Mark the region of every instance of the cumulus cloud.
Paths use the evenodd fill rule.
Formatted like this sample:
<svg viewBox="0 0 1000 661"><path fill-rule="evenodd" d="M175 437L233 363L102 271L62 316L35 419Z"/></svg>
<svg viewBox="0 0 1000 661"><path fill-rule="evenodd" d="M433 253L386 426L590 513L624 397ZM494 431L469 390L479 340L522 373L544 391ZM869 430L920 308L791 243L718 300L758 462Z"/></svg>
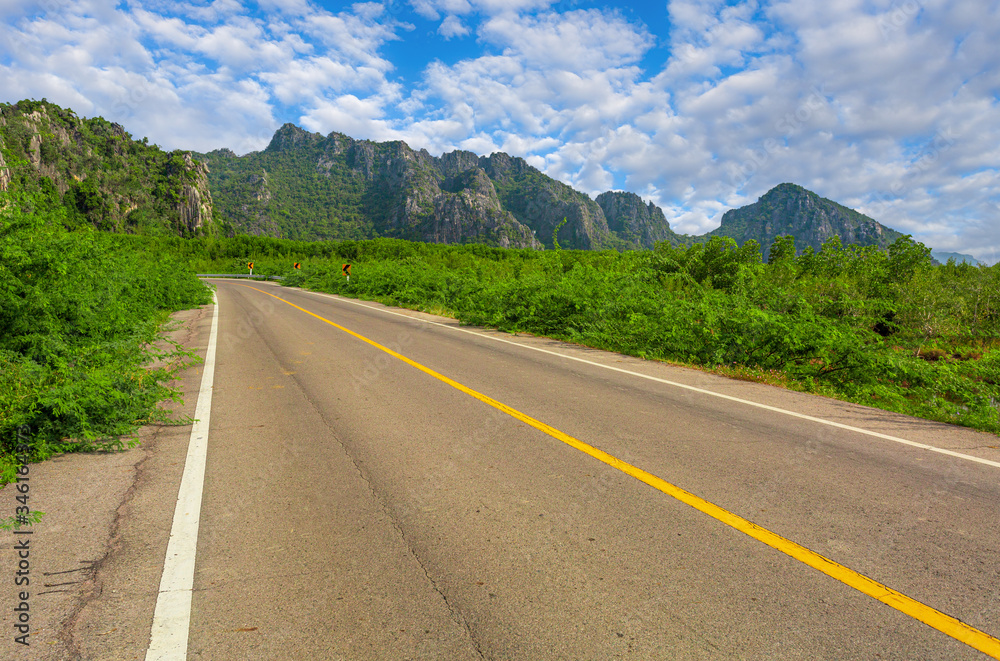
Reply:
<svg viewBox="0 0 1000 661"><path fill-rule="evenodd" d="M1 69L9 99L43 96L87 114L99 114L124 123L134 134L147 135L167 148L212 149L225 146L241 152L263 147L281 122L275 115L275 106L300 106L300 114L290 119L307 124L322 116L379 119L382 113L372 107L398 100L399 90L387 77L394 65L379 55L379 49L406 27L398 22L381 20L382 4L362 2L334 15L304 1L258 2L265 15L251 14L237 0L216 0L210 4L143 2L130 9L116 7L117 3L80 0L51 0L65 4L63 12L44 12L15 21L0 39ZM366 113L350 115L352 98L361 101Z"/></svg>
<svg viewBox="0 0 1000 661"><path fill-rule="evenodd" d="M438 33L447 39L468 35L469 31L457 16L450 15L442 22L438 29Z"/></svg>
<svg viewBox="0 0 1000 661"><path fill-rule="evenodd" d="M611 68L634 62L652 45L652 36L642 27L630 23L616 14L597 10L578 10L562 13L547 13L536 16L505 14L493 17L484 23L479 32L481 39L502 47L505 53L521 58L527 65L540 68L575 71Z"/></svg>
<svg viewBox="0 0 1000 661"><path fill-rule="evenodd" d="M724 210L751 202L777 183L792 181L862 211L931 245L995 260L1000 251L1000 69L995 66L995 44L1000 42L1000 6L991 0L896 2L889 0L802 2L795 0L670 0L668 31L655 35L630 8L568 9L552 0L394 0L359 2L330 12L311 0L132 0L49 0L33 3L0 0L0 75L8 101L43 96L88 115L104 115L166 147L260 149L284 120L324 134L335 129L363 139L402 139L436 153L458 148L484 153L504 150L593 195L609 188L631 190L660 205L676 230L699 234L717 226ZM426 54L417 74L397 75L397 52Z"/></svg>

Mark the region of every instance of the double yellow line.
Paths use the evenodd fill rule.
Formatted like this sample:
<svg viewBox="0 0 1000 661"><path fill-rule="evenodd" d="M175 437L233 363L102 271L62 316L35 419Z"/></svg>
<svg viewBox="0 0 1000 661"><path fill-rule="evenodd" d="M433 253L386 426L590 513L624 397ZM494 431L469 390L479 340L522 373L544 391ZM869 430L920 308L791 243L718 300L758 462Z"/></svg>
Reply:
<svg viewBox="0 0 1000 661"><path fill-rule="evenodd" d="M483 402L608 465L783 553L839 581L996 659L1000 659L1000 640L834 561L799 544L772 532L639 468L634 466L479 392L472 389L368 338L284 299L254 287L239 285L266 294L340 330Z"/></svg>

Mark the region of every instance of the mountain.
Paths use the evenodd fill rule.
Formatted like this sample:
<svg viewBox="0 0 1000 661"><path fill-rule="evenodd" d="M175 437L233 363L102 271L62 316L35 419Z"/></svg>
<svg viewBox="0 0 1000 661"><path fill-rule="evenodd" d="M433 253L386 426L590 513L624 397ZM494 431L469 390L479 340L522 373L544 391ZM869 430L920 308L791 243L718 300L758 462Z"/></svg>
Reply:
<svg viewBox="0 0 1000 661"><path fill-rule="evenodd" d="M687 243L690 237L683 237L672 231L661 209L651 202L646 205L636 193L608 191L599 195L596 199L604 214L610 230L628 242L644 247L652 247L656 242L667 241L674 243Z"/></svg>
<svg viewBox="0 0 1000 661"><path fill-rule="evenodd" d="M555 230L561 247L580 249L652 248L655 241L675 236L658 207L639 204L613 204L613 199L634 194L607 193L603 205L569 186L547 176L523 160L500 152L484 157L467 151L454 151L435 158L425 150L414 151L401 141L381 143L355 139L337 132L324 136L287 123L277 131L266 149L239 157L226 149L198 155L207 165L216 207L229 232L246 232L302 239L393 237L422 241L458 243L483 242L500 246L533 248L552 247ZM612 228L604 209L613 209Z"/></svg>
<svg viewBox="0 0 1000 661"><path fill-rule="evenodd" d="M734 238L741 245L752 238L761 245L766 260L775 237L792 234L795 238L795 244L798 252L809 246L818 251L823 242L835 235L840 237L844 246L854 244L863 246L874 245L885 248L903 235L854 210L822 197L795 184L784 183L772 188L755 203L724 213L720 228L710 231L707 236L726 236Z"/></svg>
<svg viewBox="0 0 1000 661"><path fill-rule="evenodd" d="M954 259L957 264L966 263L976 267L982 263L970 255L959 253L933 250L931 254L932 258L943 264L948 262L950 259Z"/></svg>
<svg viewBox="0 0 1000 661"><path fill-rule="evenodd" d="M228 234L245 233L300 239L361 239L381 236L442 243L480 243L519 248L554 247L554 231L561 247L576 249L647 249L662 241L688 245L718 236L730 236L741 245L752 238L761 245L765 259L776 236L795 235L797 249L818 248L835 234L845 244L887 246L902 235L864 215L789 182L775 186L753 204L725 212L720 227L699 238L674 233L660 208L631 192L609 191L592 198L546 175L522 159L499 152L483 157L467 151L455 151L436 157L398 141L379 143L332 132L327 137L286 123L275 134L265 150L240 156L225 148L205 154L181 151L165 152L145 140L135 141L121 126L100 118L80 119L73 112L42 100L0 105L0 190L25 189L66 208L70 223L89 223L103 230L188 235L218 230ZM952 254L936 253L943 262Z"/></svg>
<svg viewBox="0 0 1000 661"><path fill-rule="evenodd" d="M43 196L50 205L66 207L69 223L89 223L102 230L187 235L198 234L210 230L213 211L207 169L186 151L165 152L143 140L138 142L119 125L100 118L81 119L71 110L62 108L43 100L0 104L0 192L13 188Z"/></svg>

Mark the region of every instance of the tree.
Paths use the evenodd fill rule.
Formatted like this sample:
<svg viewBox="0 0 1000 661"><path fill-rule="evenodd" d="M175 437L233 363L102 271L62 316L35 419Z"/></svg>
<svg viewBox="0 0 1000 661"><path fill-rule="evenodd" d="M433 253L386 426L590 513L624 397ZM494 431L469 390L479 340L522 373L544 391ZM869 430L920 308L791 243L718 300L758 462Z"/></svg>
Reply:
<svg viewBox="0 0 1000 661"><path fill-rule="evenodd" d="M902 284L910 281L918 271L928 268L932 265L930 253L931 249L913 240L911 235L905 235L890 245L888 250L889 262L888 267L890 279L894 282Z"/></svg>
<svg viewBox="0 0 1000 661"><path fill-rule="evenodd" d="M794 235L785 235L776 237L770 248L767 264L771 265L790 262L794 259L796 251L794 239Z"/></svg>

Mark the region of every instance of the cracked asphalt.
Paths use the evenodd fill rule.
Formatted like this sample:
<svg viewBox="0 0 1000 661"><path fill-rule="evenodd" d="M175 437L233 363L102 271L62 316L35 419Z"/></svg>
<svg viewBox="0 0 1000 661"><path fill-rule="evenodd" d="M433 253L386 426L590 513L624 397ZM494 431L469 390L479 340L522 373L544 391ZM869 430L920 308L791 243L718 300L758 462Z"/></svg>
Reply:
<svg viewBox="0 0 1000 661"><path fill-rule="evenodd" d="M390 315L379 304L349 302L267 284L216 281L220 308L218 355L188 654L197 659L982 659L985 655L697 511L317 319L256 290L273 293L535 418L994 636L1000 634L1000 493L998 469L746 406L454 330L457 322L412 312ZM38 526L32 565L48 585L33 597L33 637L30 651L0 640L0 659L143 659L190 427L144 429L143 446L115 455L69 455L32 468L34 505L48 514ZM998 461L997 437L540 338L480 333L943 448ZM209 308L182 313L178 339L204 353L212 316ZM4 631L10 631L12 586L0 591ZM180 385L196 394L201 370L192 367ZM0 548L2 567L13 566L10 538ZM194 412L193 395L181 411Z"/></svg>

